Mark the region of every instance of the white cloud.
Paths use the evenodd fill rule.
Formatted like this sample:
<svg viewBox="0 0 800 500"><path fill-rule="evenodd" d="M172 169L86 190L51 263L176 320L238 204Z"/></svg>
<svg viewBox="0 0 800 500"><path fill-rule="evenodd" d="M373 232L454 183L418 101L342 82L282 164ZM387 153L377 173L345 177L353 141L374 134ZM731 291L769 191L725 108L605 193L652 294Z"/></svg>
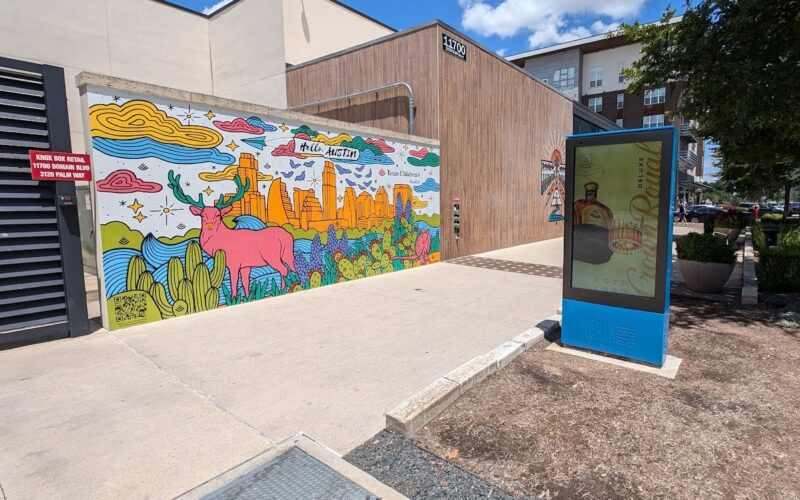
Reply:
<svg viewBox="0 0 800 500"><path fill-rule="evenodd" d="M208 15L212 14L232 2L234 0L220 0L220 1L212 5L207 6L203 8L202 12L204 15Z"/></svg>
<svg viewBox="0 0 800 500"><path fill-rule="evenodd" d="M616 29L622 20L638 13L646 0L502 0L494 6L486 0L459 0L459 4L463 8L462 23L465 28L484 36L512 37L521 33L529 33L529 44L531 48L572 40ZM587 26L569 23L575 16L604 18L610 22L599 19Z"/></svg>
<svg viewBox="0 0 800 500"><path fill-rule="evenodd" d="M500 57L504 57L506 54L508 50L508 48L501 48L497 50L496 49L496 54L500 56Z"/></svg>

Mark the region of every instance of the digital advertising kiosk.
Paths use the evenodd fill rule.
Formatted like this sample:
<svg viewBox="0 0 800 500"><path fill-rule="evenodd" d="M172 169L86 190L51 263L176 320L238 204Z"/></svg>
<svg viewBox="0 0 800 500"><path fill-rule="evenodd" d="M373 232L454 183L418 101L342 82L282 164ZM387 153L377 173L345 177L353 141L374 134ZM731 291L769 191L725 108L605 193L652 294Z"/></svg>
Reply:
<svg viewBox="0 0 800 500"><path fill-rule="evenodd" d="M677 129L670 127L626 130L576 135L567 138L564 269L562 320L562 341L564 345L600 352L654 365L662 366L666 358L669 317L673 211L676 177Z"/></svg>

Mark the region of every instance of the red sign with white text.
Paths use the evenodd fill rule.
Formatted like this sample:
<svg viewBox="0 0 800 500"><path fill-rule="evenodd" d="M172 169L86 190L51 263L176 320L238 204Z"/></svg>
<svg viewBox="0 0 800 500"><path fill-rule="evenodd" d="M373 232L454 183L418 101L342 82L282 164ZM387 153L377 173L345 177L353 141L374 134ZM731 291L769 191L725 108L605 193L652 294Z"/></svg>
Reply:
<svg viewBox="0 0 800 500"><path fill-rule="evenodd" d="M91 170L90 155L65 152L44 151L30 150L29 155L31 170L31 176L33 180L54 181L87 181L91 180Z"/></svg>

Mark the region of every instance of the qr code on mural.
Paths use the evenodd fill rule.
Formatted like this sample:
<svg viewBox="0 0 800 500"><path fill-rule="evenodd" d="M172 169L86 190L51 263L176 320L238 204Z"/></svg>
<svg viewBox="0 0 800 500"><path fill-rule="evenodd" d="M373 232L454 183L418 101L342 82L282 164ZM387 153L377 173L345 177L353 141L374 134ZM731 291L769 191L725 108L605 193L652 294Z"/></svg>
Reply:
<svg viewBox="0 0 800 500"><path fill-rule="evenodd" d="M144 291L120 296L113 297L113 305L117 324L127 323L141 321L145 319L147 314L147 295Z"/></svg>

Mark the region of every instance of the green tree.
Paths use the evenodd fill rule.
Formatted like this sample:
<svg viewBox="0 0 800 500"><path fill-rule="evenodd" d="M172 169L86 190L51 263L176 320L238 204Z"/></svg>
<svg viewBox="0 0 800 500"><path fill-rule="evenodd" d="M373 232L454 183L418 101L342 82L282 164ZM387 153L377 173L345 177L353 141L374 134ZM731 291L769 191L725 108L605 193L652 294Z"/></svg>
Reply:
<svg viewBox="0 0 800 500"><path fill-rule="evenodd" d="M800 121L797 117L800 99L800 0L703 0L694 4L688 3L681 22L669 23L676 11L668 8L659 23L622 25L622 33L632 41L642 43L641 58L624 71L632 92L648 86L660 86L667 82L682 82L682 95L675 112L687 119L697 120L699 135L714 138L723 157L720 163L722 180L757 189L760 184L779 184L788 208L790 189L800 181Z"/></svg>

